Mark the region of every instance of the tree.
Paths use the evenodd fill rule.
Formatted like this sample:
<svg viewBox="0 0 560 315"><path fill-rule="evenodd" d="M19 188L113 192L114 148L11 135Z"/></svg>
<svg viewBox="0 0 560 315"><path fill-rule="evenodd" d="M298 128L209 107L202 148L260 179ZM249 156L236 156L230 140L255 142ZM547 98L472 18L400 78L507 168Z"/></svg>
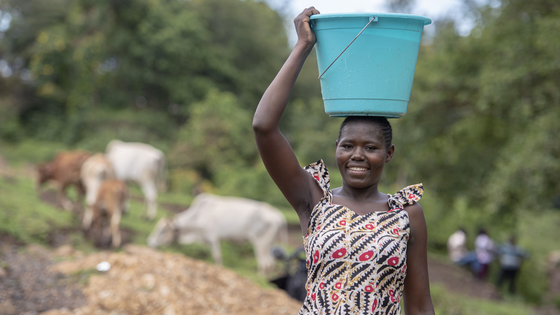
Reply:
<svg viewBox="0 0 560 315"><path fill-rule="evenodd" d="M422 180L441 197L444 204L452 206L459 197L465 197L471 208L492 215L490 224L515 229L517 211L535 211L540 208L551 206L552 200L560 189L560 184L555 179L560 158L558 146L550 136L558 132L550 117L558 117L557 109L560 104L560 94L556 88L560 83L560 54L554 37L560 21L560 5L554 1L530 1L512 0L498 8L483 7L480 14L481 18L475 30L467 37L457 36L451 23L441 24L431 46L422 47L409 112L402 121L396 122L397 140L407 155L405 161L395 163L406 168L412 181ZM453 208L448 207L447 214L452 216Z"/></svg>
<svg viewBox="0 0 560 315"><path fill-rule="evenodd" d="M32 72L31 80L20 83L31 88L33 93L20 113L23 124L30 125L40 119L82 121L91 110L104 109L149 108L167 114L180 124L188 120L189 104L202 100L210 90L215 89L232 92L239 96L245 108L254 108L265 87L265 82L271 80L287 53L287 39L281 17L263 2L214 0L210 1L191 1L159 0L121 1L57 0L49 10L51 19L41 19L43 1L22 2L14 0L7 0L1 8L14 14L13 24L2 41L5 54L12 62L17 58L24 58L24 67ZM70 134L79 134L79 130L71 130ZM70 124L79 128L80 123ZM72 139L73 144L80 139Z"/></svg>

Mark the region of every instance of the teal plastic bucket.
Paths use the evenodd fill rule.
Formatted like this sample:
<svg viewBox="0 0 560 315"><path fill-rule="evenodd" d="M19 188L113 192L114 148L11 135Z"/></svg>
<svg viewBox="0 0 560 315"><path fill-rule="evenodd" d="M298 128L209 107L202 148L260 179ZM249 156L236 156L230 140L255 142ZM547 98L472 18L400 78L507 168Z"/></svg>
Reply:
<svg viewBox="0 0 560 315"><path fill-rule="evenodd" d="M317 37L316 49L322 94L326 113L331 116L383 116L391 118L401 117L406 113L410 97L423 27L431 23L429 18L413 15L381 13L357 13L355 14L320 14L311 16L311 25Z"/></svg>

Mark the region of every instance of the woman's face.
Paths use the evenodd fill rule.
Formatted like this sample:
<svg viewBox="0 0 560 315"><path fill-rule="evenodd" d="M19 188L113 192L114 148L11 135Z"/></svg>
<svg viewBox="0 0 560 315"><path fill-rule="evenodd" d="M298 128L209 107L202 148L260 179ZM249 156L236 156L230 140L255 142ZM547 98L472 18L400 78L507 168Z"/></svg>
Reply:
<svg viewBox="0 0 560 315"><path fill-rule="evenodd" d="M344 127L340 138L336 143L336 155L337 165L342 176L344 183L354 188L366 188L378 183L382 173L384 165L390 161L394 152L394 145L386 149L384 138L380 129L377 125L365 122L354 122L348 124Z"/></svg>

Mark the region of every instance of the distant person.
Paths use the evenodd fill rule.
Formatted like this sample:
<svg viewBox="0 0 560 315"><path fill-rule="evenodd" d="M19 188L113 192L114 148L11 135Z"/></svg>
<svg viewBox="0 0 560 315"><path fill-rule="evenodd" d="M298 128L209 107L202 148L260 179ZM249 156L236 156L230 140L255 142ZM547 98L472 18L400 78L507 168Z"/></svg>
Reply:
<svg viewBox="0 0 560 315"><path fill-rule="evenodd" d="M460 228L451 235L448 239L447 245L449 257L452 262L456 265L461 266L465 266L469 267L472 272L476 275L479 269L479 265L475 251L468 251L466 247L466 243L467 239L464 229Z"/></svg>
<svg viewBox="0 0 560 315"><path fill-rule="evenodd" d="M477 258L479 265L477 276L478 279L485 280L487 277L489 266L493 259L494 245L492 240L485 229L480 229L478 235L475 240L475 249Z"/></svg>
<svg viewBox="0 0 560 315"><path fill-rule="evenodd" d="M499 255L500 267L501 270L497 285L501 287L505 280L509 282L509 290L511 294L515 293L515 282L521 265L523 260L528 258L528 252L516 245L515 237L511 237L508 241L501 245L497 248L496 253Z"/></svg>
<svg viewBox="0 0 560 315"><path fill-rule="evenodd" d="M459 229L453 233L448 239L447 245L448 253L450 259L453 263L457 263L468 254L466 246L466 235L464 229Z"/></svg>

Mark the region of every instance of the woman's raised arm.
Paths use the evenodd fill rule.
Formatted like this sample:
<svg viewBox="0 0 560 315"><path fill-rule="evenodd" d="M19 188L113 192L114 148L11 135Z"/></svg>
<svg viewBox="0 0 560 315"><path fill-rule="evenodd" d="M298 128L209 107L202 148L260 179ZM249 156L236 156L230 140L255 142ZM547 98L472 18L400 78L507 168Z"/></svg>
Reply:
<svg viewBox="0 0 560 315"><path fill-rule="evenodd" d="M298 41L287 60L260 100L253 119L253 128L257 145L264 164L273 180L299 215L301 220L307 218L306 213L321 199L322 191L311 176L301 168L290 145L279 129L279 122L288 102L293 87L305 60L311 51L316 40L315 36L309 25L309 16L320 13L313 6L302 12L294 21L298 37Z"/></svg>

